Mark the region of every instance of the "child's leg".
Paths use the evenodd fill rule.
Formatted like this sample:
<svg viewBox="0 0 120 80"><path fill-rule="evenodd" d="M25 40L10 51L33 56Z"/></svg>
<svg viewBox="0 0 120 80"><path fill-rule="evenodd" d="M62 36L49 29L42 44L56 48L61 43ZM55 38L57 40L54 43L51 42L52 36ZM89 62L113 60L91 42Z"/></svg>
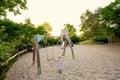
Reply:
<svg viewBox="0 0 120 80"><path fill-rule="evenodd" d="M59 69L59 73L62 73L61 69Z"/></svg>
<svg viewBox="0 0 120 80"><path fill-rule="evenodd" d="M58 65L57 68L58 68L58 72L61 73L62 73L61 69L61 65Z"/></svg>

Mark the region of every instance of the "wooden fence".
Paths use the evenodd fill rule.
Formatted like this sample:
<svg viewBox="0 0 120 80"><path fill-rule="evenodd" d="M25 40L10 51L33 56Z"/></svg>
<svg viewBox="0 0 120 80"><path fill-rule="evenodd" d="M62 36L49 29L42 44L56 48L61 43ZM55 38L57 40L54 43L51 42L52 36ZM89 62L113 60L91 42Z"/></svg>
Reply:
<svg viewBox="0 0 120 80"><path fill-rule="evenodd" d="M11 60L23 53L28 51L27 50L26 48L25 50L23 50L15 54L9 58L4 62L0 65L5 65L6 64Z"/></svg>

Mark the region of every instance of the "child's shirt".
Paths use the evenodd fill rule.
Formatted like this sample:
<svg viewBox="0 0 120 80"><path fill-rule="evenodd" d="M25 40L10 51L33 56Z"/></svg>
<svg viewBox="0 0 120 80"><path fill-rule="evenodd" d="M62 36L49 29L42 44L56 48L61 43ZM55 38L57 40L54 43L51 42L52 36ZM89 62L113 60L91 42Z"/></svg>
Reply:
<svg viewBox="0 0 120 80"><path fill-rule="evenodd" d="M58 59L57 68L60 69L61 69L62 64L62 60L60 59Z"/></svg>

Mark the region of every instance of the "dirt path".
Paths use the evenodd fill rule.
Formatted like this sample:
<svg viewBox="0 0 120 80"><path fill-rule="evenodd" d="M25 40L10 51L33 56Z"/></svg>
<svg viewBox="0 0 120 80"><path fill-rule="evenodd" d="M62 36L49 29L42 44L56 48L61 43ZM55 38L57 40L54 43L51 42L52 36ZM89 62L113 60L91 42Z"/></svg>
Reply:
<svg viewBox="0 0 120 80"><path fill-rule="evenodd" d="M20 58L12 67L8 72L7 76L5 80L120 80L120 45L76 45L73 47L75 55L75 60L73 60L71 54L69 46L68 48L67 46L66 55L62 57L62 74L59 74L57 71L56 66L56 62L52 61L48 61L46 60L46 56L45 49L40 49L41 62L42 74L38 76L37 73L37 69L36 64L34 65L32 65L32 53L29 53ZM48 47L50 48L47 48L49 53L49 57L51 57L52 51L52 49L54 49L55 57L57 57L56 53L60 52L60 48L59 50L58 47L53 47L55 48Z"/></svg>

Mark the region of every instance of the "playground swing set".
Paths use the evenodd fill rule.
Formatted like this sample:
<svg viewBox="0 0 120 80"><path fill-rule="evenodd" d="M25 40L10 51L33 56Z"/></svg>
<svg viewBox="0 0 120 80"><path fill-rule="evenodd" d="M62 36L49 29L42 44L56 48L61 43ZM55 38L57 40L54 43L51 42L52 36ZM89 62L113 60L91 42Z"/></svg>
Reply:
<svg viewBox="0 0 120 80"><path fill-rule="evenodd" d="M58 48L58 52L61 46L62 50L62 56L66 55L65 54L66 49L67 45L68 44L71 50L73 60L74 58L75 60L73 49L72 47L73 45L68 35L68 31L67 32L66 28L62 30L61 33L61 37L57 37L60 38L57 44ZM41 74L41 68L40 57L39 46L39 42L46 37L48 36L42 35L34 35L34 41L33 54L33 59L32 60L34 65L35 63L35 54L36 52L37 64L37 71L38 75ZM47 61L55 60L54 59L54 45L52 48L52 55L50 59L48 53L47 49L47 45L45 45L46 51ZM46 42L48 45L47 41L46 39ZM58 44L61 43L63 44ZM51 37L53 37L52 35Z"/></svg>
<svg viewBox="0 0 120 80"><path fill-rule="evenodd" d="M46 53L47 59L47 61L54 60L54 47L53 45L51 51L52 53L52 57L50 58L48 54L48 48L47 50L48 46L45 46ZM46 40L46 42L47 42L47 41Z"/></svg>

